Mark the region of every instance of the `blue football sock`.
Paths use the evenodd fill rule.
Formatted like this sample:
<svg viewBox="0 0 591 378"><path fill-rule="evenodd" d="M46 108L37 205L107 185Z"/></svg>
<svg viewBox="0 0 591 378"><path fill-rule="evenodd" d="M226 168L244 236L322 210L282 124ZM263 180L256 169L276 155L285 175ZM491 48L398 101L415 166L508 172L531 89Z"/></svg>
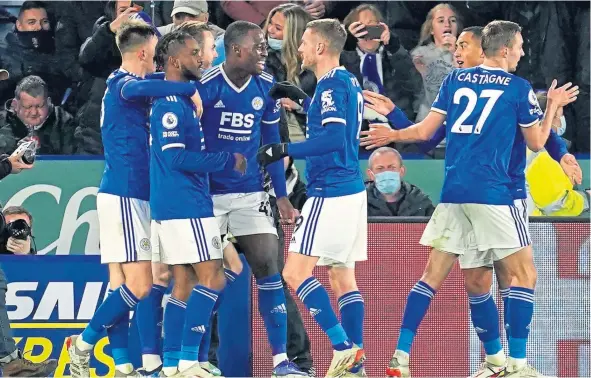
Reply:
<svg viewBox="0 0 591 378"><path fill-rule="evenodd" d="M206 327L210 324L211 318L212 310L219 296L219 292L197 284L193 290L187 305L187 313L191 316L186 316L183 331L183 339L181 351L181 360L198 362L198 352L201 341L206 331Z"/></svg>
<svg viewBox="0 0 591 378"><path fill-rule="evenodd" d="M106 331L111 349L111 353L114 360L115 366L118 366L131 363L128 352L129 330L129 317L130 313L128 308L127 314L122 317L113 325L106 330ZM109 296L113 294L113 290L109 290Z"/></svg>
<svg viewBox="0 0 591 378"><path fill-rule="evenodd" d="M509 318L510 331L509 346L509 353L510 357L521 359L526 358L526 346L529 333L529 328L533 314L534 302L534 290L526 288L512 286L510 290L508 301L508 305L510 309Z"/></svg>
<svg viewBox="0 0 591 378"><path fill-rule="evenodd" d="M499 331L499 317L498 310L490 292L482 295L469 296L469 300L472 323L477 334L483 345L487 355L492 355L496 354L502 350Z"/></svg>
<svg viewBox="0 0 591 378"><path fill-rule="evenodd" d="M258 290L259 306L259 311L264 321L265 327L267 331L268 339L274 356L279 354L286 353L287 335L287 312L285 302L285 295L281 277L278 273L274 275L262 278L256 280Z"/></svg>
<svg viewBox="0 0 591 378"><path fill-rule="evenodd" d="M418 328L426 313L432 299L436 292L436 291L423 281L418 281L409 293L403 316L401 328L397 346L397 349L410 354L411 347Z"/></svg>
<svg viewBox="0 0 591 378"><path fill-rule="evenodd" d="M111 327L116 324L118 320L124 318L129 319L129 313L136 305L138 300L124 284L111 293L98 309L91 320L88 325L84 330L81 335L83 341L91 345L97 344L101 336L101 332L106 328Z"/></svg>
<svg viewBox="0 0 591 378"><path fill-rule="evenodd" d="M509 301L508 301L510 290L509 288L505 289L500 289L500 293L502 298L503 304L503 321L507 340L508 340L510 336L509 317Z"/></svg>
<svg viewBox="0 0 591 378"><path fill-rule="evenodd" d="M164 317L163 326L164 330L163 351L163 355L164 359L163 363L163 367L169 368L173 367L177 367L181 356L181 350L183 334L183 328L182 326L185 322L186 309L187 305L186 303L171 296L168 300L164 313Z"/></svg>
<svg viewBox="0 0 591 378"><path fill-rule="evenodd" d="M349 349L353 346L344 329L338 320L334 311L331 306L328 294L323 286L314 277L310 277L301 284L296 293L302 301L321 328L328 336L335 350L344 350Z"/></svg>
<svg viewBox="0 0 591 378"><path fill-rule="evenodd" d="M144 299L138 303L136 313L139 334L142 354L152 354L159 355L159 348L161 332L161 327L158 326L162 300L166 287L159 285L153 285L149 295Z"/></svg>
<svg viewBox="0 0 591 378"><path fill-rule="evenodd" d="M353 343L363 349L363 332L364 310L364 301L359 291L354 291L345 294L340 297L338 301L339 310L341 315L341 319L342 325L346 333Z"/></svg>

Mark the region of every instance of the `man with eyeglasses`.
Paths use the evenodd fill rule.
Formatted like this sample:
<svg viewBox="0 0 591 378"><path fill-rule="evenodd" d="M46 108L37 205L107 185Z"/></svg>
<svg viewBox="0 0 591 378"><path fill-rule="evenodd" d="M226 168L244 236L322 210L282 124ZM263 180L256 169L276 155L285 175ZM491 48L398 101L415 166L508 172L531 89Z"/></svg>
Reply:
<svg viewBox="0 0 591 378"><path fill-rule="evenodd" d="M16 87L14 99L10 100L6 105L0 112L0 154L11 154L23 140L36 139L38 148L37 153L42 154L62 155L73 154L75 145L74 140L74 134L75 126L72 115L58 106L54 106L49 95L47 84L39 76L27 76L20 81Z"/></svg>

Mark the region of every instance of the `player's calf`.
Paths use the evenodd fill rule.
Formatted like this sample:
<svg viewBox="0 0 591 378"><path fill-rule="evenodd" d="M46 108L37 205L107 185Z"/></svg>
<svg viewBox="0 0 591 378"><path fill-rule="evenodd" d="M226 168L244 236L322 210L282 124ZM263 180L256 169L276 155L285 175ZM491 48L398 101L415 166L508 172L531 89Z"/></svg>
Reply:
<svg viewBox="0 0 591 378"><path fill-rule="evenodd" d="M351 268L345 264L335 262L328 270L328 274L331 286L338 299L338 305L341 316L341 323L346 333L354 344L363 350L363 331L364 309L364 301L362 296L357 287L354 268L354 263L350 264Z"/></svg>

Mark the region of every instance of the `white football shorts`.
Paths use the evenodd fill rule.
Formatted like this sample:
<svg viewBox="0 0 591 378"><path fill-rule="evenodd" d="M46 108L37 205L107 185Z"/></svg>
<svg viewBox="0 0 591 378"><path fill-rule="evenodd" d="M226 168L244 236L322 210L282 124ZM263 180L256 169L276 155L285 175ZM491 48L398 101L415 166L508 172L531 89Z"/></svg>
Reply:
<svg viewBox="0 0 591 378"><path fill-rule="evenodd" d="M245 193L235 193L216 195L212 196L214 208L214 215L218 221L220 233L224 235L230 232L234 237L239 236L261 234L270 234L277 235L277 231L275 227L268 194L262 191L261 192Z"/></svg>

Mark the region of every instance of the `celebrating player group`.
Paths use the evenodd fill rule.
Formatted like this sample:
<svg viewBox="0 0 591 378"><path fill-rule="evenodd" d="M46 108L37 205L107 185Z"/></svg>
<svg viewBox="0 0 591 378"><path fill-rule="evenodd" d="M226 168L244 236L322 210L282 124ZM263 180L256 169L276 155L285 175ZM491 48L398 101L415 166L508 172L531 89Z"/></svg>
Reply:
<svg viewBox="0 0 591 378"><path fill-rule="evenodd" d="M230 233L236 238L256 279L260 310L273 356L272 377L299 377L308 375L287 359L287 316L282 276L329 338L335 352L326 377L365 376L363 340L364 301L355 281L355 262L367 260L367 200L358 158L359 144L372 148L390 143L427 140L433 136L447 139L446 173L441 200L420 242L433 248L425 272L409 294L396 349L386 373L393 377L410 377L409 358L412 341L434 295L458 258L466 278L473 322L487 355L476 377L508 376L533 378L540 375L526 363L525 354L536 279L527 224L524 171L526 146L537 151L547 143L563 143L549 130L557 109L577 99L578 87L551 84L545 113L540 109L529 83L511 74L523 53L519 25L497 20L482 29L461 34L480 51L471 67L455 70L445 80L427 118L414 126L385 96L363 91L355 77L338 64L347 36L339 20L325 19L308 23L299 48L303 68L314 72L318 82L312 100L291 83L278 83L264 71L268 45L259 26L242 20L232 23L224 33L225 63L211 69L215 53L213 35L205 24L185 25L159 39L152 27L140 21L129 21L118 30L116 38L123 65L109 76L102 106L101 123L106 165L97 197L102 262L109 265L110 293L81 334L67 338L71 377L89 377L90 353L106 328L118 377L220 377L221 371L207 360L212 318L223 301L233 299L223 294L241 271L225 237ZM299 102L307 113L307 140L300 143L281 143L278 131L282 98ZM283 157L305 158L308 199L299 215L287 198ZM270 174L282 222L295 225L285 268L279 272L277 234L263 182L263 168ZM507 359L500 343L498 310L490 294L493 264L504 296L509 352ZM138 321L143 368L135 371L128 353L129 316L132 309ZM377 127L361 132L364 105L387 116L396 129ZM338 299L341 322L332 307L326 288L312 275L316 265L327 266L331 288ZM170 270L175 282L163 316L163 348L159 353L159 311Z"/></svg>

